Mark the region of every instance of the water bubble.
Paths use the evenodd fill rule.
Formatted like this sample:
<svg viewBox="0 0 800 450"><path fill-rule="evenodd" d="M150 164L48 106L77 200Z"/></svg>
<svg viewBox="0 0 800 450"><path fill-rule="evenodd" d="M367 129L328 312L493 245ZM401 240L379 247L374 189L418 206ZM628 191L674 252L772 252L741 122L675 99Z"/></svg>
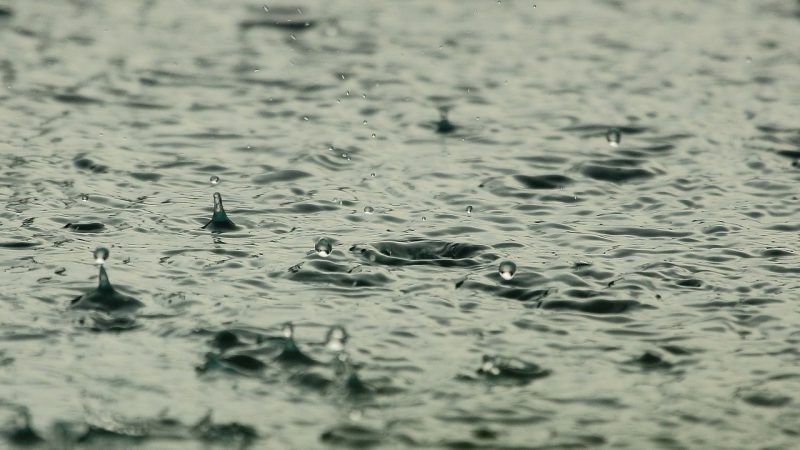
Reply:
<svg viewBox="0 0 800 450"><path fill-rule="evenodd" d="M323 257L327 257L331 254L332 250L332 245L331 241L327 238L320 238L315 245L315 250L318 255Z"/></svg>
<svg viewBox="0 0 800 450"><path fill-rule="evenodd" d="M220 178L217 176L215 175L210 177L210 182L212 185L216 185L220 182Z"/></svg>
<svg viewBox="0 0 800 450"><path fill-rule="evenodd" d="M467 214L471 214L473 210L473 205L472 207L471 205L466 207L466 212Z"/></svg>
<svg viewBox="0 0 800 450"><path fill-rule="evenodd" d="M345 346L348 336L344 328L340 326L333 326L328 332L326 338L326 348L331 351L339 352L344 350Z"/></svg>
<svg viewBox="0 0 800 450"><path fill-rule="evenodd" d="M363 211L364 213L369 215L374 213L374 208L370 206L365 206Z"/></svg>
<svg viewBox="0 0 800 450"><path fill-rule="evenodd" d="M610 146L615 147L619 146L621 139L621 131L617 128L612 128L607 131L606 136L608 142Z"/></svg>
<svg viewBox="0 0 800 450"><path fill-rule="evenodd" d="M368 123L368 122L367 120L363 120L363 124L365 127Z"/></svg>
<svg viewBox="0 0 800 450"><path fill-rule="evenodd" d="M370 177L374 178L376 177L376 173L374 172L373 171L370 175Z"/></svg>
<svg viewBox="0 0 800 450"><path fill-rule="evenodd" d="M89 196L86 194L82 194L80 198L82 200L80 201L87 202L89 200Z"/></svg>
<svg viewBox="0 0 800 450"><path fill-rule="evenodd" d="M516 273L517 267L513 262L509 261L504 261L500 263L498 270L499 273L502 278L507 281L512 279Z"/></svg>
<svg viewBox="0 0 800 450"><path fill-rule="evenodd" d="M95 263L102 265L108 258L110 253L108 249L104 247L98 247L94 250L93 255L95 259Z"/></svg>
<svg viewBox="0 0 800 450"><path fill-rule="evenodd" d="M371 136L372 138L376 138L376 133L372 133Z"/></svg>
<svg viewBox="0 0 800 450"><path fill-rule="evenodd" d="M283 336L287 339L293 339L294 329L292 322L288 322L284 324L282 328L282 332Z"/></svg>

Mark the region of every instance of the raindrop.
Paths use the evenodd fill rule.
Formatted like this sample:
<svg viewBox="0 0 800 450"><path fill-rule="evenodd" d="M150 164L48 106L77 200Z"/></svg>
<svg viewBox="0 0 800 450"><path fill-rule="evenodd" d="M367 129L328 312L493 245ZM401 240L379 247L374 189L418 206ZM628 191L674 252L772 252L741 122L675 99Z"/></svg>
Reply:
<svg viewBox="0 0 800 450"><path fill-rule="evenodd" d="M326 343L326 348L331 351L338 352L343 351L347 340L348 336L344 328L340 326L334 326L327 332Z"/></svg>
<svg viewBox="0 0 800 450"><path fill-rule="evenodd" d="M498 270L499 273L502 278L507 281L512 279L516 272L516 266L513 262L509 261L504 261L500 263Z"/></svg>
<svg viewBox="0 0 800 450"><path fill-rule="evenodd" d="M332 250L332 245L331 241L327 238L320 238L315 245L315 250L318 255L322 257L327 257L331 254Z"/></svg>
<svg viewBox="0 0 800 450"><path fill-rule="evenodd" d="M87 202L89 200L89 196L86 194L82 194L80 198L82 200L80 201Z"/></svg>
<svg viewBox="0 0 800 450"><path fill-rule="evenodd" d="M288 322L283 325L282 329L282 333L285 339L293 339L294 330L292 322Z"/></svg>
<svg viewBox="0 0 800 450"><path fill-rule="evenodd" d="M303 116L303 120L306 121L310 120L309 119L309 117L307 116Z"/></svg>
<svg viewBox="0 0 800 450"><path fill-rule="evenodd" d="M610 146L615 147L619 146L621 139L621 131L617 128L612 128L607 131L606 136L608 142Z"/></svg>
<svg viewBox="0 0 800 450"><path fill-rule="evenodd" d="M263 7L264 11L268 13L269 11L269 9L267 5L264 5Z"/></svg>
<svg viewBox="0 0 800 450"><path fill-rule="evenodd" d="M109 251L107 248L103 247L97 247L94 251L93 255L95 259L95 263L98 264L102 265L108 259L109 255Z"/></svg>
<svg viewBox="0 0 800 450"><path fill-rule="evenodd" d="M374 213L374 208L370 206L365 206L363 212L364 210L364 213L369 215Z"/></svg>
<svg viewBox="0 0 800 450"><path fill-rule="evenodd" d="M466 209L467 214L471 214L473 210L473 208L470 204L470 206L467 206Z"/></svg>
<svg viewBox="0 0 800 450"><path fill-rule="evenodd" d="M217 176L215 175L210 177L210 182L212 185L216 185L219 184L220 180L221 179Z"/></svg>

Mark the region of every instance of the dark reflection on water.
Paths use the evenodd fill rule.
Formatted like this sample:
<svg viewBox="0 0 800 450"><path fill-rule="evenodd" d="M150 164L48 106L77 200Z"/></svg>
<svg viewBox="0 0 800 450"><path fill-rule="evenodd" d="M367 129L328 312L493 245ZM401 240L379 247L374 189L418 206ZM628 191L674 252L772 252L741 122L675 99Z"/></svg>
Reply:
<svg viewBox="0 0 800 450"><path fill-rule="evenodd" d="M223 0L106 2L5 0L0 6L0 117L0 198L0 306L0 446L43 448L486 448L794 448L800 419L800 324L798 238L800 136L796 45L800 32L800 5L791 1L694 2L543 1L429 2L304 1L273 4ZM112 248L108 269L119 297L97 288L97 270L88 256L98 245ZM107 300L133 299L144 304L122 314ZM331 345L329 331L343 325L347 338ZM75 297L90 299L79 309L69 307Z"/></svg>

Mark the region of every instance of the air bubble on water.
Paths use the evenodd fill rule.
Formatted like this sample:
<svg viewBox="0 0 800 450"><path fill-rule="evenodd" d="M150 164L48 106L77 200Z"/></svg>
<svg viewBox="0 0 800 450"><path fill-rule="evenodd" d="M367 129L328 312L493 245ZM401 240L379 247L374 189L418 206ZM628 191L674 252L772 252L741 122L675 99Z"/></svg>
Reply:
<svg viewBox="0 0 800 450"><path fill-rule="evenodd" d="M216 185L219 184L220 180L221 179L217 176L215 175L210 177L210 182L212 185Z"/></svg>
<svg viewBox="0 0 800 450"><path fill-rule="evenodd" d="M608 142L611 147L618 147L621 141L621 131L617 128L612 128L606 131L606 138Z"/></svg>
<svg viewBox="0 0 800 450"><path fill-rule="evenodd" d="M86 202L90 199L89 198L88 194L82 194L80 198L82 200L80 201Z"/></svg>
<svg viewBox="0 0 800 450"><path fill-rule="evenodd" d="M376 133L372 133L371 136L372 138L376 138Z"/></svg>
<svg viewBox="0 0 800 450"><path fill-rule="evenodd" d="M466 212L467 214L471 214L473 210L473 208L471 205L466 207Z"/></svg>
<svg viewBox="0 0 800 450"><path fill-rule="evenodd" d="M288 340L293 339L294 329L292 322L288 322L283 325L282 329L282 333L284 337Z"/></svg>
<svg viewBox="0 0 800 450"><path fill-rule="evenodd" d="M507 281L512 279L516 273L517 267L513 262L509 261L504 261L500 263L498 270L499 273L502 278Z"/></svg>
<svg viewBox="0 0 800 450"><path fill-rule="evenodd" d="M344 328L340 326L334 326L328 330L326 338L326 348L331 351L340 352L344 350L346 342L347 342L348 336Z"/></svg>
<svg viewBox="0 0 800 450"><path fill-rule="evenodd" d="M369 215L374 213L374 208L370 206L365 206L363 210L364 214L365 214Z"/></svg>
<svg viewBox="0 0 800 450"><path fill-rule="evenodd" d="M374 172L373 171L370 175L370 177L374 178L376 177L376 173Z"/></svg>
<svg viewBox="0 0 800 450"><path fill-rule="evenodd" d="M422 221L427 221L427 220L426 216L422 216Z"/></svg>
<svg viewBox="0 0 800 450"><path fill-rule="evenodd" d="M109 256L109 250L104 247L98 247L93 251L93 256L95 260L95 264L103 265Z"/></svg>
<svg viewBox="0 0 800 450"><path fill-rule="evenodd" d="M322 257L327 257L331 254L332 250L332 245L331 241L327 238L320 238L315 245L315 250L318 255Z"/></svg>
<svg viewBox="0 0 800 450"><path fill-rule="evenodd" d="M364 127L365 126L368 124L367 120L364 120L363 123Z"/></svg>

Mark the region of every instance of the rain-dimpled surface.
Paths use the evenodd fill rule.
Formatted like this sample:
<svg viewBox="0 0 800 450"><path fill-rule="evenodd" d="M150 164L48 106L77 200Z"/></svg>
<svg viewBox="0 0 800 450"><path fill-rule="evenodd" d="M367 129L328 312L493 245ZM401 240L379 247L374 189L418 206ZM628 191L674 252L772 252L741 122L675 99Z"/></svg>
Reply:
<svg viewBox="0 0 800 450"><path fill-rule="evenodd" d="M0 158L0 307L0 447L29 443L45 448L197 448L201 446L306 449L340 447L405 448L790 448L797 444L800 416L800 260L798 256L800 156L800 4L787 0L679 2L645 1L286 1L280 3L146 0L121 2L5 0L0 8ZM115 291L145 304L124 318L70 307L70 300L97 289L97 269L90 254L99 245L111 249L107 269ZM220 191L234 230L201 229L211 219L213 192ZM335 324L346 328L347 345L325 346L325 336ZM501 280L497 266L506 259L518 266L513 280ZM319 237L329 237L333 253L323 259L313 249ZM619 146L609 146L608 129L619 130ZM295 326L290 340L281 331L287 321Z"/></svg>

